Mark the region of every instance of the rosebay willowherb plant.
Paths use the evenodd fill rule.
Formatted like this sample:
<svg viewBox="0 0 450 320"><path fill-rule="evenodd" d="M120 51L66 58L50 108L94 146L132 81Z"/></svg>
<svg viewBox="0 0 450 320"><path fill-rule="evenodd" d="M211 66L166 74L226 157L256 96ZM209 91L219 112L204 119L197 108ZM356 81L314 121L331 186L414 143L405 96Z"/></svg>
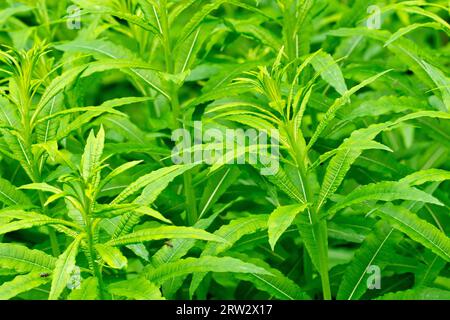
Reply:
<svg viewBox="0 0 450 320"><path fill-rule="evenodd" d="M450 299L450 151L449 12L448 1L230 0L8 0L0 3L0 299L366 299Z"/></svg>

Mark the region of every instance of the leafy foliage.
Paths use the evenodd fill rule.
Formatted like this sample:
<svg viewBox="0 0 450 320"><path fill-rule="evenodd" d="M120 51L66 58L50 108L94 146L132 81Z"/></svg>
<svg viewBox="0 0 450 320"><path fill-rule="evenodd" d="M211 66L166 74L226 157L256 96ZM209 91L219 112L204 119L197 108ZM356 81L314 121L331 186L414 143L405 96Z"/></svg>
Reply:
<svg viewBox="0 0 450 320"><path fill-rule="evenodd" d="M0 299L66 299L70 300L135 299L450 299L450 151L449 14L447 1L372 1L380 10L380 16L371 14L365 1L312 0L59 0L12 0L0 2L0 254ZM220 143L212 137L198 140L199 120L203 129L214 129L216 133L259 131L273 140L265 146L276 150L277 170L266 176L273 155L264 154L255 161L250 157L261 149L250 146L226 153L227 160L174 162L173 154L206 155ZM191 135L181 149L173 135L182 129ZM75 4L81 16L72 16L67 9Z"/></svg>

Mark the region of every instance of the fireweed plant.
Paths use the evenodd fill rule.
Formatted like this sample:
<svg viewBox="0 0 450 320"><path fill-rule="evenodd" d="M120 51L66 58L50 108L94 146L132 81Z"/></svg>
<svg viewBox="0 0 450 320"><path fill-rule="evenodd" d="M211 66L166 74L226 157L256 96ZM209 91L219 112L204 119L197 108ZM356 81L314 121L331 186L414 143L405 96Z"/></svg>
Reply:
<svg viewBox="0 0 450 320"><path fill-rule="evenodd" d="M448 1L284 0L4 0L0 4L0 299L429 299L450 299L450 82L449 12Z"/></svg>

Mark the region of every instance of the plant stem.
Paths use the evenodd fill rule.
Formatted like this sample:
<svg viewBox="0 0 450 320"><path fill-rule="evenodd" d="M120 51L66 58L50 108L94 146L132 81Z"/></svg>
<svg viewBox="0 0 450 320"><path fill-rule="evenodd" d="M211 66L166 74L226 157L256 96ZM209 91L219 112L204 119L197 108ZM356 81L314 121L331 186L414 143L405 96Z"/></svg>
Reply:
<svg viewBox="0 0 450 320"><path fill-rule="evenodd" d="M48 233L53 256L57 257L59 256L61 252L60 253L59 245L55 230L52 227L48 226L47 229ZM44 214L47 215L47 211L45 206L45 202L43 193L39 189L38 193L42 209Z"/></svg>
<svg viewBox="0 0 450 320"><path fill-rule="evenodd" d="M169 24L167 12L167 5L166 1L161 1L161 19L163 34L163 43L165 55L166 67L166 71L172 75L175 71L174 56L172 50L169 28ZM183 187L186 200L186 218L188 226L197 223L198 216L195 192L192 186L192 174L186 171L183 175ZM173 83L170 83L170 92L172 111L172 120L174 129L178 129L183 128L184 121L180 121L180 117L183 118L183 116L180 108L179 97L179 89L177 85Z"/></svg>
<svg viewBox="0 0 450 320"><path fill-rule="evenodd" d="M93 234L92 226L90 222L86 226L87 239L88 245L89 257L95 277L98 279L99 287L99 298L103 300L104 298L104 287L103 283L102 274L96 261L96 255L94 247Z"/></svg>
<svg viewBox="0 0 450 320"><path fill-rule="evenodd" d="M89 265L93 272L95 277L98 279L99 289L99 297L102 301L104 298L104 292L105 292L102 275L101 271L97 262L97 255L95 251L94 245L95 243L93 235L94 235L94 227L92 223L91 214L93 206L93 202L85 196L83 203L84 203L83 208L84 209L82 213L85 224L85 230L87 237L87 256Z"/></svg>
<svg viewBox="0 0 450 320"><path fill-rule="evenodd" d="M318 212L314 207L308 208L311 219L311 228L313 228L313 232L317 235L317 243L319 259L317 267L320 275L323 293L323 298L326 300L331 300L331 293L328 270L328 242L327 231L325 222L321 221ZM289 132L289 140L295 160L300 179L303 181L303 195L307 203L312 201L314 194L308 182L307 175L307 163L306 144L301 133L295 134L296 127L294 123L292 122L285 127L287 128L286 132Z"/></svg>
<svg viewBox="0 0 450 320"><path fill-rule="evenodd" d="M195 193L192 187L192 176L190 172L186 172L183 177L184 179L184 188L186 200L187 210L187 221L188 225L193 225L197 222L198 218L197 208L196 204Z"/></svg>
<svg viewBox="0 0 450 320"><path fill-rule="evenodd" d="M303 250L303 269L306 283L308 283L312 281L313 277L313 268L311 260L307 251L306 247L304 245Z"/></svg>

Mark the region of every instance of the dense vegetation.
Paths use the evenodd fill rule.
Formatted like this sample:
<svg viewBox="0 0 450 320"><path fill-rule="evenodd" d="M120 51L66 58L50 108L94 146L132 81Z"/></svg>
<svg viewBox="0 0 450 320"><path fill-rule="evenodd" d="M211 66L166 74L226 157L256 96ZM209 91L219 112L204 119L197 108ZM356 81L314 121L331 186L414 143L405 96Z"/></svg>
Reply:
<svg viewBox="0 0 450 320"><path fill-rule="evenodd" d="M275 0L3 0L0 7L0 299L450 299L450 97L449 74L450 58L448 1ZM254 129L273 138L265 147L272 152L251 161L262 145L251 145L229 155L233 161L222 161L218 152L224 146L210 137L191 145L198 124L217 133ZM199 153L208 155L206 161L174 161L174 156ZM280 162L275 170L263 172L275 160Z"/></svg>

